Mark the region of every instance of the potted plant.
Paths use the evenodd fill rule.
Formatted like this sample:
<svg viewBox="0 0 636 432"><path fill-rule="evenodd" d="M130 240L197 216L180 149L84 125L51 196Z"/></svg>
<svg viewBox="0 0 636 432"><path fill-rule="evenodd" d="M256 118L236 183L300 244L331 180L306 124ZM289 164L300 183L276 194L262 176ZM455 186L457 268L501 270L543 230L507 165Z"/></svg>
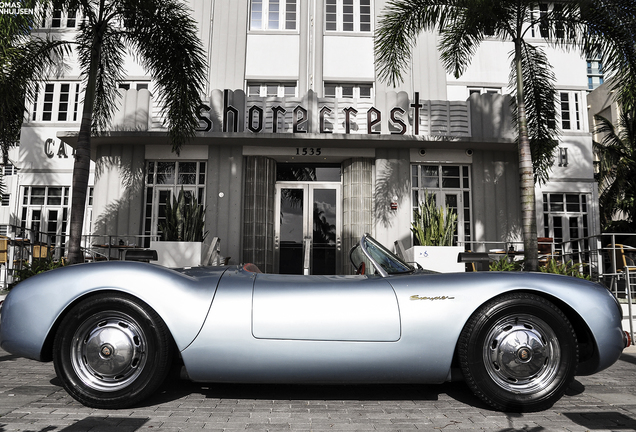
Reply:
<svg viewBox="0 0 636 432"><path fill-rule="evenodd" d="M415 246L406 251L407 259L420 265L426 269L442 272L449 272L464 271L464 264L457 262L458 254L463 251L463 247L452 245L457 225L457 215L449 206L438 206L435 199L435 195L431 193L426 193L424 200L414 212L414 219L411 228L414 238Z"/></svg>
<svg viewBox="0 0 636 432"><path fill-rule="evenodd" d="M181 190L177 196L166 202L165 219L159 223L159 229L161 233L161 241L151 243L150 248L158 251L158 264L168 267L184 267L201 265L202 255L202 243L208 233L204 231L205 219L204 221L205 210L192 195Z"/></svg>

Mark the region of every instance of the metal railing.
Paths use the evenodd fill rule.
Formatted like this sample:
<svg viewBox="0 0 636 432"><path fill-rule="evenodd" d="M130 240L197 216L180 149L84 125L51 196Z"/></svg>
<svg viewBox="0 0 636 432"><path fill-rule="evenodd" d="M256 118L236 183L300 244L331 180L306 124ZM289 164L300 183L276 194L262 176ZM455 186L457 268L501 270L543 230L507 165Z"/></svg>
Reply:
<svg viewBox="0 0 636 432"><path fill-rule="evenodd" d="M0 225L0 231L5 234L0 234L0 289L6 289L18 282L21 274L39 264L57 263L65 257L67 253L68 236L48 233L12 225ZM116 260L123 260L134 251L139 253L139 249L149 249L151 241L159 240L159 236L137 235L83 235L81 241L81 245L85 262ZM227 264L228 258L221 256L221 240L214 236L203 257L202 265L222 265Z"/></svg>

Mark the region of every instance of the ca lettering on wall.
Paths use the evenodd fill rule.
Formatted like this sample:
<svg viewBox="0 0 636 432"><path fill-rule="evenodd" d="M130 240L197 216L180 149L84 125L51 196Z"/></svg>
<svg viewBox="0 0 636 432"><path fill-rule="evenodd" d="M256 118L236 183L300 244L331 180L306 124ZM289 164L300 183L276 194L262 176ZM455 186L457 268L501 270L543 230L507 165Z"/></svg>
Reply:
<svg viewBox="0 0 636 432"><path fill-rule="evenodd" d="M61 141L53 138L48 138L44 143L44 152L49 159L53 159L56 155L59 158L68 158L70 153L70 155L74 156L74 150L66 147L68 146Z"/></svg>

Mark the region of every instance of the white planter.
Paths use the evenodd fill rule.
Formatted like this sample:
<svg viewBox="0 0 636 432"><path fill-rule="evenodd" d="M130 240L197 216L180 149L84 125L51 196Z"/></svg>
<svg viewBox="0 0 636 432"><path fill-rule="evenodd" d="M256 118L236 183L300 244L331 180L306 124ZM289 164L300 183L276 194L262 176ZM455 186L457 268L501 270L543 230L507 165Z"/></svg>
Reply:
<svg viewBox="0 0 636 432"><path fill-rule="evenodd" d="M151 241L150 248L156 250L158 255L158 259L157 264L171 268L192 267L201 265L202 259L202 242L190 242L168 241Z"/></svg>
<svg viewBox="0 0 636 432"><path fill-rule="evenodd" d="M417 262L422 268L439 272L444 273L461 272L465 272L465 264L457 262L459 253L464 252L464 248L460 246L415 246L405 251L407 262Z"/></svg>

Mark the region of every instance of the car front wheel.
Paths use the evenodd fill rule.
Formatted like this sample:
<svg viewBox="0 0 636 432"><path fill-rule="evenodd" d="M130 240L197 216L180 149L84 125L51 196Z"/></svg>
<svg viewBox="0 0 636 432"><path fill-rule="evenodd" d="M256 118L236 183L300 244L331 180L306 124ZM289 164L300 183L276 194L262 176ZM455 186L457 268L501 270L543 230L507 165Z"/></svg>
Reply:
<svg viewBox="0 0 636 432"><path fill-rule="evenodd" d="M172 339L163 320L145 303L124 294L101 294L79 302L63 319L54 342L54 364L56 372L70 395L86 406L110 409L127 407L135 404L149 396L161 385L170 369L172 356Z"/></svg>
<svg viewBox="0 0 636 432"><path fill-rule="evenodd" d="M564 314L554 304L539 296L525 293L512 293L492 300L477 310L469 320L460 336L458 351L461 368L469 386L477 396L495 408L504 411L536 411L548 408L561 398L574 377L578 361L578 347L572 326Z"/></svg>

